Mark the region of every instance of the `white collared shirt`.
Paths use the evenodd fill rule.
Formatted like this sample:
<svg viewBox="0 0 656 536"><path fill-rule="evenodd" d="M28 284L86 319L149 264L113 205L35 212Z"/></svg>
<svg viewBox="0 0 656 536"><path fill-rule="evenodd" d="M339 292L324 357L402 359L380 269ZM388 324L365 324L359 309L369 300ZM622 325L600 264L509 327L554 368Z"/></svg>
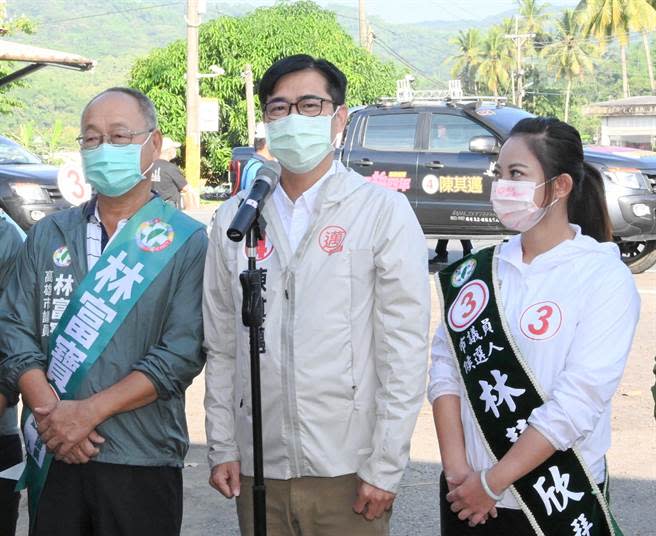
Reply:
<svg viewBox="0 0 656 536"><path fill-rule="evenodd" d="M334 160L329 170L311 187L307 190L293 203L281 185L274 189L272 194L276 209L279 215L284 229L289 241L292 252L295 252L300 242L312 221L317 197L319 191L322 185L328 177L336 173L336 165Z"/></svg>
<svg viewBox="0 0 656 536"><path fill-rule="evenodd" d="M91 271L102 254L102 233L101 220L98 208L98 204L96 200L94 213L89 219L87 223L87 269ZM109 239L105 247L107 247L118 234L129 219L121 219L118 223L115 232Z"/></svg>
<svg viewBox="0 0 656 536"><path fill-rule="evenodd" d="M579 226L572 226L576 233L574 239L565 241L526 264L522 260L521 235L517 235L501 246L498 269L502 307L511 333L524 359L546 395L546 402L532 411L527 423L537 429L557 450L565 450L577 446L595 482L603 482L605 475L604 457L610 445L611 433L611 400L619 384L631 346L640 311L640 301L631 272L622 264L616 244L601 243L581 234ZM474 471L490 468L494 463L488 454L471 409L454 359L449 352L445 327L440 325L433 340L428 397L431 403L440 396L450 394L461 396L461 412L468 462ZM497 507L520 508L511 492L507 489ZM543 304L550 304L550 309L539 309ZM515 387L510 376L507 385Z"/></svg>

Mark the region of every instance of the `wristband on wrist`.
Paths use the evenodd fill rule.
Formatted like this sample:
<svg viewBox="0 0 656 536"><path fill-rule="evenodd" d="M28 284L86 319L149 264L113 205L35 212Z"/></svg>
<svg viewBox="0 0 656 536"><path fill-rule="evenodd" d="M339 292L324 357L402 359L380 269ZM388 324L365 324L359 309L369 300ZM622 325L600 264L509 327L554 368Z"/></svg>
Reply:
<svg viewBox="0 0 656 536"><path fill-rule="evenodd" d="M481 484L484 490L488 496L496 502L502 501L502 495L498 495L493 492L488 484L486 477L487 472L486 468L480 472L480 478Z"/></svg>

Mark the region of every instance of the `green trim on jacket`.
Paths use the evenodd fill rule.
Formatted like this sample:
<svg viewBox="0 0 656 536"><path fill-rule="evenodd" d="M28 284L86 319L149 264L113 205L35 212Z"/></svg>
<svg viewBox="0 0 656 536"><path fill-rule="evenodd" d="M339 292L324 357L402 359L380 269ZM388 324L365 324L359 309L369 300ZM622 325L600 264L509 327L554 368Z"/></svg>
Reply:
<svg viewBox="0 0 656 536"><path fill-rule="evenodd" d="M76 395L76 399L84 399L116 383L133 371L142 371L153 383L159 396L156 401L141 408L114 416L98 426L98 432L107 439L94 461L119 464L153 466L181 466L189 446L184 409L184 392L204 365L205 357L201 347L203 336L201 309L201 292L207 237L204 228L199 228L158 276L132 310L99 359L90 370ZM48 216L31 229L24 248L18 258L16 271L0 301L0 329L8 334L0 339L0 356L5 355L0 362L0 393L16 390L19 377L32 368L46 369L49 325L44 320L45 302L52 296L50 314L56 310L55 299L67 298L64 282L73 281L73 289L87 274L86 243L87 222L83 205ZM69 255L60 254L63 247L67 247Z"/></svg>

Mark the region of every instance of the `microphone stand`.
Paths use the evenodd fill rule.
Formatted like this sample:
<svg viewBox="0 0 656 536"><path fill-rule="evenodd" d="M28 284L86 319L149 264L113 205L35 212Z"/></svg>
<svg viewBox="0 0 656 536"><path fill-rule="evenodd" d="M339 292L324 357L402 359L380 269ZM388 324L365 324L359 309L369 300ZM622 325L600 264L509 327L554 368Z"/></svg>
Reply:
<svg viewBox="0 0 656 536"><path fill-rule="evenodd" d="M266 270L256 268L257 250L258 241L263 239L262 232L267 224L257 216L247 235L246 245L248 260L248 269L242 272L239 276L243 292L242 317L243 324L249 328L252 410L254 479L253 492L254 536L266 536L266 493L263 472L262 417L261 402L260 361L260 354L265 352L264 336L262 326L265 316L264 305L266 300L262 297L262 290L266 290Z"/></svg>

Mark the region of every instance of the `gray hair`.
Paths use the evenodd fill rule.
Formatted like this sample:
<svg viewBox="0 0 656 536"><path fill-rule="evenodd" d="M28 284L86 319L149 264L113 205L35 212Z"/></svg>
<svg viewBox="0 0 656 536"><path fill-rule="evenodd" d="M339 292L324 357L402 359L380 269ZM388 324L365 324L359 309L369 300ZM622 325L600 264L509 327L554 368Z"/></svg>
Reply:
<svg viewBox="0 0 656 536"><path fill-rule="evenodd" d="M137 102L141 113L146 121L148 130L157 128L157 113L154 105L150 98L143 93L132 88L124 87L113 87L103 91L91 99L84 109L81 117L84 117L89 107L99 98L109 93L122 93L134 98Z"/></svg>

